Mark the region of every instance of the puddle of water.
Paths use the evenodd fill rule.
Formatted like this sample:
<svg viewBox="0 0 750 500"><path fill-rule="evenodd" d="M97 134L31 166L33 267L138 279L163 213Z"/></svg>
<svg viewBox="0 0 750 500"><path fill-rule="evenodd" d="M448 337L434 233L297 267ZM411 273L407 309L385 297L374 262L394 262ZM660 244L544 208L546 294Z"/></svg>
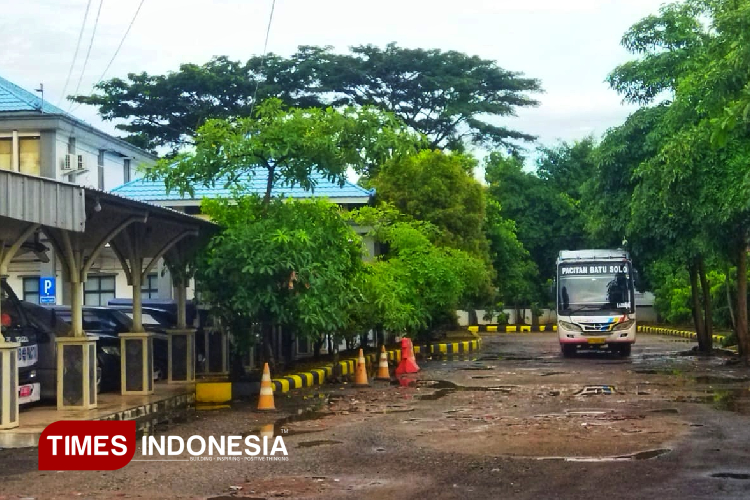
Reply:
<svg viewBox="0 0 750 500"><path fill-rule="evenodd" d="M639 460L647 460L656 458L670 452L672 449L656 449L654 450L649 450L626 455L615 456L611 457L540 457L536 460L556 460L570 462L615 462Z"/></svg>
<svg viewBox="0 0 750 500"><path fill-rule="evenodd" d="M736 377L716 375L705 375L701 376L696 376L695 379L696 383L700 384L715 385L738 383L746 382L750 381L750 377Z"/></svg>
<svg viewBox="0 0 750 500"><path fill-rule="evenodd" d="M312 441L306 441L298 443L298 447L303 448L315 447L319 446L328 445L342 444L342 441L332 440L314 440Z"/></svg>
<svg viewBox="0 0 750 500"><path fill-rule="evenodd" d="M624 458L630 458L634 460L646 460L655 458L663 455L670 452L670 449L656 449L654 450L650 450L636 453L629 455L624 456Z"/></svg>
<svg viewBox="0 0 750 500"><path fill-rule="evenodd" d="M593 385L589 386L586 386L574 394L577 396L602 395L611 395L617 393L615 386L607 385Z"/></svg>
<svg viewBox="0 0 750 500"><path fill-rule="evenodd" d="M656 409L648 411L651 413L670 414L678 414L679 410L675 408L666 408L664 409Z"/></svg>
<svg viewBox="0 0 750 500"><path fill-rule="evenodd" d="M320 432L326 429L308 429L300 430L287 428L287 425L291 423L308 421L320 419L335 414L332 412L308 409L309 410L301 410L300 413L279 419L273 423L273 436L282 435L287 436ZM255 429L241 434L243 438L249 435L255 435L260 436L264 429Z"/></svg>
<svg viewBox="0 0 750 500"><path fill-rule="evenodd" d="M750 478L750 474L744 473L720 472L722 473L717 473L711 474L711 477L718 478L728 479L749 480Z"/></svg>
<svg viewBox="0 0 750 500"><path fill-rule="evenodd" d="M750 415L750 390L746 389L727 389L723 390L709 391L705 394L682 396L675 397L673 401L680 402L706 404L711 405L714 409L736 413L742 415Z"/></svg>
<svg viewBox="0 0 750 500"><path fill-rule="evenodd" d="M479 386L475 387L467 386L459 386L453 382L445 381L437 381L428 380L424 381L420 381L420 385L424 386L431 389L437 389L434 393L425 395L417 395L414 399L421 400L432 401L440 399L454 392L498 392L509 393L518 386L497 386L489 387ZM479 376L471 378L481 378Z"/></svg>
<svg viewBox="0 0 750 500"><path fill-rule="evenodd" d="M427 395L420 395L415 397L416 400L431 401L438 400L446 396L451 393L455 392L455 389L438 389L435 393Z"/></svg>

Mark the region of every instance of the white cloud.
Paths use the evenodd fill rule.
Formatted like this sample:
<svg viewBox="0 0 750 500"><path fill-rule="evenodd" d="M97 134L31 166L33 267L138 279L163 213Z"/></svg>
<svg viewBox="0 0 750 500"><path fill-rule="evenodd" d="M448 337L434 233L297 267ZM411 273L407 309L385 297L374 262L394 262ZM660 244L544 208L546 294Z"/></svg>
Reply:
<svg viewBox="0 0 750 500"><path fill-rule="evenodd" d="M404 46L459 50L497 61L500 66L540 79L546 92L539 97L543 104L535 110L521 110L518 118L507 120L507 125L538 135L545 142L574 137L589 129L598 133L622 120L630 110L620 105L620 98L603 83L608 71L629 57L618 43L623 32L640 18L657 11L662 0L468 0L456 1L386 0L375 2L332 0L277 0L268 50L282 54L291 54L299 44L332 45L341 52L351 45L373 43L381 46L393 40ZM147 0L108 77L124 76L129 72L163 72L177 69L182 62L203 63L216 54L243 60L262 51L271 0ZM44 82L48 99L58 102L73 54L87 0L36 0L32 9L27 2L6 2L0 22L0 75L30 89ZM105 1L81 91L90 89L113 54L140 0ZM71 86L77 83L98 3L93 2ZM113 124L102 124L94 110L79 106L74 114L111 132Z"/></svg>

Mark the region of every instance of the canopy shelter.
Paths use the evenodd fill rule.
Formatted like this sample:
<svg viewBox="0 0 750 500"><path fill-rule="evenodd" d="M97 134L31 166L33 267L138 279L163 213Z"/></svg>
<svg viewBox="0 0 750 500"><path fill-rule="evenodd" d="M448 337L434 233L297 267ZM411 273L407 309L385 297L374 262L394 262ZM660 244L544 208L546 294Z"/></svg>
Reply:
<svg viewBox="0 0 750 500"><path fill-rule="evenodd" d="M109 244L120 261L133 291L133 332L124 335L121 341L122 393L148 393L152 391L152 338L144 331L141 320L141 284L145 275L173 248L181 247L183 252L174 255L189 254L187 250L196 246L217 227L208 221L166 208L132 200L94 189L10 171L0 171L0 274L7 275L8 264L19 251L39 251L37 231L44 232L62 264L64 280L70 285L71 309L71 337L58 339L58 408L92 408L96 406L95 376L96 372L95 338L86 335L82 327L83 286L92 265Z"/></svg>

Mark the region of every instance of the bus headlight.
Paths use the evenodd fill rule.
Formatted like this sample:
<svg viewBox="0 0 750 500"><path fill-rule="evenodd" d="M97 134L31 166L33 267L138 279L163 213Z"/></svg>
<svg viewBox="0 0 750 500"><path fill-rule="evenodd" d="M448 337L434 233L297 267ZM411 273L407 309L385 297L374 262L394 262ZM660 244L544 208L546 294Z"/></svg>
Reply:
<svg viewBox="0 0 750 500"><path fill-rule="evenodd" d="M559 326L566 330L581 331L582 331L582 329L579 325L563 321L559 321Z"/></svg>
<svg viewBox="0 0 750 500"><path fill-rule="evenodd" d="M615 331L619 331L626 330L632 327L634 320L629 320L625 321L618 324L612 329Z"/></svg>

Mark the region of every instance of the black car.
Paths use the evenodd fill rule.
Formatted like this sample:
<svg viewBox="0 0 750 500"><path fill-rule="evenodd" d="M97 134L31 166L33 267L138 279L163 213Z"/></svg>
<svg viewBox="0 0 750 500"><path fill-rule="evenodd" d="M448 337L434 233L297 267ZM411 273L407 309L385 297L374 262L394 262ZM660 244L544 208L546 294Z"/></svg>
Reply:
<svg viewBox="0 0 750 500"><path fill-rule="evenodd" d="M19 404L24 405L40 400L41 389L37 376L39 353L38 343L43 334L36 329L29 321L17 297L4 278L0 282L0 331L6 341L19 343L17 363L19 378L18 382L19 390Z"/></svg>
<svg viewBox="0 0 750 500"><path fill-rule="evenodd" d="M41 389L42 400L56 400L57 366L56 345L55 338L70 335L70 324L54 310L32 303L22 301L21 304L27 315L29 322L35 326L39 332L44 332L44 340L39 342L39 362L37 371ZM119 390L120 382L120 353L119 349L120 341L118 336L105 333L95 333L87 331L88 336L99 336L96 342L97 362L97 392L103 392Z"/></svg>
<svg viewBox="0 0 750 500"><path fill-rule="evenodd" d="M122 333L133 332L132 319L123 311L107 307L93 306L83 306L83 329L88 334L117 337ZM167 378L168 349L166 334L146 327L146 331L155 333L153 341L154 355L154 379L161 380ZM70 323L71 315L70 306L51 306L50 309L54 311L63 322ZM117 381L119 389L119 367Z"/></svg>

